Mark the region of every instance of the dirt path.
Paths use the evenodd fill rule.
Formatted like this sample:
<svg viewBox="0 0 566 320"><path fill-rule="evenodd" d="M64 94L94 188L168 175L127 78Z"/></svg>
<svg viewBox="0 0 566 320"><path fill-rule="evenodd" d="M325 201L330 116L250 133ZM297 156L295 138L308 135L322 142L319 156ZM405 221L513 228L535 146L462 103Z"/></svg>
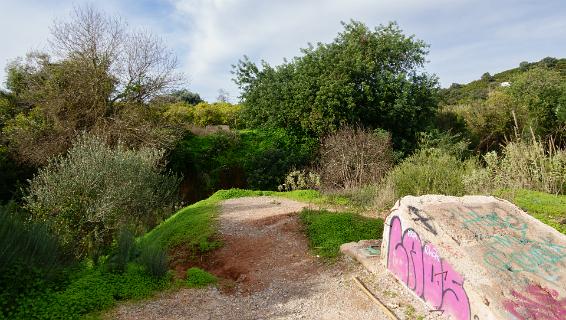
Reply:
<svg viewBox="0 0 566 320"><path fill-rule="evenodd" d="M174 292L162 293L148 301L123 303L108 314L108 318L127 319L338 319L362 319L383 320L388 319L355 285L351 279L352 275L357 275L373 289L403 319L417 319L418 314L428 314L423 304L415 300L407 290L398 291L399 286L389 275L370 275L357 264L343 260L333 264L325 263L309 252L307 240L301 231L297 214L306 204L284 199L268 197L250 197L223 201L220 219L220 232L225 245L212 254L205 267L209 271L225 279L219 289L210 287L206 289L184 289Z"/></svg>

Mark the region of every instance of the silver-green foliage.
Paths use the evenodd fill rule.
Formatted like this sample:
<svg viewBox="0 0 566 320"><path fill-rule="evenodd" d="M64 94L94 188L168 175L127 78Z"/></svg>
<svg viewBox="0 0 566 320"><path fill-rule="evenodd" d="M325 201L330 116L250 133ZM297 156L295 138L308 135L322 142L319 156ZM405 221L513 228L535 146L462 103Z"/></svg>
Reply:
<svg viewBox="0 0 566 320"><path fill-rule="evenodd" d="M126 225L142 230L154 225L164 216L177 200L177 193L180 179L166 172L162 162L163 151L150 148L132 150L119 143L114 147L108 146L103 139L92 136L82 135L75 142L66 155L54 158L30 181L29 194L25 199L27 208L32 212L35 219L48 222L64 243L72 249L77 257L83 257L89 254L96 256L102 250L108 247L119 228Z"/></svg>
<svg viewBox="0 0 566 320"><path fill-rule="evenodd" d="M320 189L320 175L315 172L304 170L294 170L289 172L285 178L285 182L277 187L279 191L307 190L316 190Z"/></svg>

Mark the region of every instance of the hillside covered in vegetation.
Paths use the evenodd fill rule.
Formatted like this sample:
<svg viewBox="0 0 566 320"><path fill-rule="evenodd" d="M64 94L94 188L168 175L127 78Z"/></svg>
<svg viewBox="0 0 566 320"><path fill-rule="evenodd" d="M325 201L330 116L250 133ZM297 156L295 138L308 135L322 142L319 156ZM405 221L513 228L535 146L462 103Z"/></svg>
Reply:
<svg viewBox="0 0 566 320"><path fill-rule="evenodd" d="M221 97L215 102L203 101L198 93L191 92L177 68L176 59L157 35L130 30L124 21L89 7L76 9L69 19L53 22L48 47L42 52L34 51L12 61L6 71L6 89L0 91L0 295L0 319L71 319L93 316L123 300L145 298L162 289L213 284L219 279L196 269L196 262L223 245L217 234L218 204L227 199L248 196L276 196L333 208L339 212L307 210L299 216L314 253L334 259L342 242L381 236L381 213L404 195L442 194L460 196L467 194L496 195L507 198L562 233L566 232L566 59L545 58L495 75L486 74L479 80L441 90L437 77L426 71L428 44L408 34L395 22L371 27L357 21L347 22L331 42L306 46L299 55L278 65L254 62L245 56L233 65L233 76L241 95L236 105Z"/></svg>

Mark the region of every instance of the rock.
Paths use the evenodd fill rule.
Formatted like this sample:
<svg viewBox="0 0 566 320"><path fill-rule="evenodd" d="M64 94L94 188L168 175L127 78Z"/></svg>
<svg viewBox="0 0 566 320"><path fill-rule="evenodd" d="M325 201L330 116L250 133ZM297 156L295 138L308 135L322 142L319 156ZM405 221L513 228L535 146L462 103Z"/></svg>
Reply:
<svg viewBox="0 0 566 320"><path fill-rule="evenodd" d="M494 197L478 196L455 197L428 195L419 197L407 196L398 201L386 219L381 252L381 260L387 268L392 273L415 294L426 302L432 309L449 315L456 320L495 319L566 319L566 236L530 216L509 202Z"/></svg>

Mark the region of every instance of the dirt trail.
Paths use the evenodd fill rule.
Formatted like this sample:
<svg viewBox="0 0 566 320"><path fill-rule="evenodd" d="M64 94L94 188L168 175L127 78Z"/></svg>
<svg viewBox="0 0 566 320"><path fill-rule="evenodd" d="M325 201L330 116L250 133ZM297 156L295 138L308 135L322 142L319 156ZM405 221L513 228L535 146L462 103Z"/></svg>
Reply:
<svg viewBox="0 0 566 320"><path fill-rule="evenodd" d="M108 314L108 318L127 319L338 319L362 319L383 320L388 319L355 285L351 279L352 275L358 276L399 315L401 319L417 319L419 314L428 314L424 305L417 300L406 290L401 290L393 278L385 273L381 275L370 275L356 263L343 260L333 264L325 263L309 252L307 240L301 231L297 214L306 204L285 199L268 197L250 197L223 201L220 217L220 232L225 245L210 256L205 266L207 270L225 279L219 289L210 287L206 289L184 289L174 292L162 293L147 301L123 303ZM429 314L426 318L436 318Z"/></svg>

